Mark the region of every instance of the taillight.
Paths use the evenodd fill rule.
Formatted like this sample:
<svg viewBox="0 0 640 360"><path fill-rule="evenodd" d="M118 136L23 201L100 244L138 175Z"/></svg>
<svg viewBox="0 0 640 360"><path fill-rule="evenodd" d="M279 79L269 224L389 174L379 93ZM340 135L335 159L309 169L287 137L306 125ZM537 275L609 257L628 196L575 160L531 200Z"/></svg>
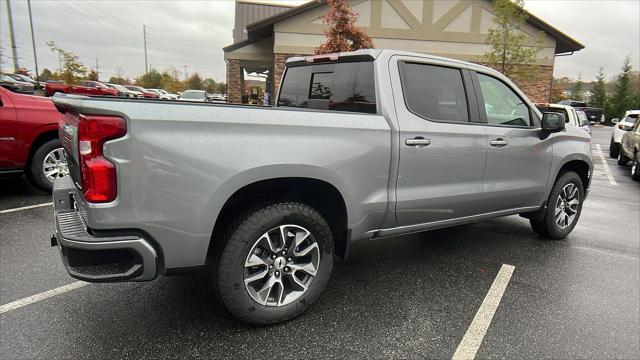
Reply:
<svg viewBox="0 0 640 360"><path fill-rule="evenodd" d="M93 203L101 203L114 201L117 195L117 181L115 165L106 159L103 155L103 146L106 141L118 138L123 136L127 133L126 121L122 118L113 116L81 115L78 127L78 139L79 161L81 173L81 180L83 195L86 200Z"/></svg>

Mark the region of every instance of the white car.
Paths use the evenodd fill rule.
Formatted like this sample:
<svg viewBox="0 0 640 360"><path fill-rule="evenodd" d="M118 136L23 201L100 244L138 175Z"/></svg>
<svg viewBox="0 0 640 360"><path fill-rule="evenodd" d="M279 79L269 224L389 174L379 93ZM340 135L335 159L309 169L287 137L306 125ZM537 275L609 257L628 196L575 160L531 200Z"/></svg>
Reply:
<svg viewBox="0 0 640 360"><path fill-rule="evenodd" d="M199 102L209 102L210 100L209 96L208 95L205 91L201 90L187 90L183 92L182 92L178 100L182 101Z"/></svg>
<svg viewBox="0 0 640 360"><path fill-rule="evenodd" d="M584 130L591 135L591 130L590 123L585 113L581 110L577 110L571 106L558 104L541 104L539 103L534 105L543 113L548 112L554 112L563 114L565 117L566 124L571 126L578 127Z"/></svg>
<svg viewBox="0 0 640 360"><path fill-rule="evenodd" d="M610 145L610 156L613 158L617 158L619 154L622 138L625 132L629 131L633 129L637 121L640 114L640 110L629 110L625 112L624 116L621 121L617 118L612 119L612 121L615 125L613 129L612 134Z"/></svg>
<svg viewBox="0 0 640 360"><path fill-rule="evenodd" d="M174 94L170 93L165 90L161 89L146 89L154 93L158 94L159 98L159 99L170 100L177 100L178 98L178 96Z"/></svg>
<svg viewBox="0 0 640 360"><path fill-rule="evenodd" d="M141 98L144 96L141 92L128 89L124 86L123 85L108 83L104 83L109 87L118 90L122 97L123 96L133 98Z"/></svg>

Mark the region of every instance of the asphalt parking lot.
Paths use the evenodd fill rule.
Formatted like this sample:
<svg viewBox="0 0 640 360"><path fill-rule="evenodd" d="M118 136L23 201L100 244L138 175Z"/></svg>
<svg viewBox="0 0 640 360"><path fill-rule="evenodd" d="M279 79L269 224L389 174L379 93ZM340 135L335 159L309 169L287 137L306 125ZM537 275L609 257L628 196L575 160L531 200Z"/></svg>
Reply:
<svg viewBox="0 0 640 360"><path fill-rule="evenodd" d="M277 358L321 357L350 358L452 358L503 264L516 267L478 351L476 358L548 358L636 359L640 358L640 183L631 181L628 168L622 169L607 154L611 128L596 128L593 135L595 168L591 191L579 223L567 240L552 242L539 239L524 219L515 216L409 236L353 244L349 261L338 261L324 294L305 314L284 324L263 328L248 327L235 320L217 304L205 275L195 274L161 278L147 283L89 284L0 314L0 359L231 358ZM33 189L22 179L0 180L0 304L6 304L75 282L66 274L56 249L48 246L52 225L50 205L9 212L2 211L49 202L48 196ZM602 161L599 150L606 156Z"/></svg>

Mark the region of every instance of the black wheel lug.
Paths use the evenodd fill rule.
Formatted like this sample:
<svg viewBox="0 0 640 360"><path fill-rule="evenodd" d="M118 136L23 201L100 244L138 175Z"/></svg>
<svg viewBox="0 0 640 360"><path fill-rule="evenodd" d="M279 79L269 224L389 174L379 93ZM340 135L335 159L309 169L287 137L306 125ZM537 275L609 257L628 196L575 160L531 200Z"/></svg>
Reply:
<svg viewBox="0 0 640 360"><path fill-rule="evenodd" d="M289 267L285 267L284 270L285 272L289 272L290 270L290 268Z"/></svg>
<svg viewBox="0 0 640 360"><path fill-rule="evenodd" d="M280 272L279 271L275 271L275 275L278 276L280 275Z"/></svg>
<svg viewBox="0 0 640 360"><path fill-rule="evenodd" d="M290 257L286 259L288 260L286 261L291 262L292 260L292 258Z"/></svg>
<svg viewBox="0 0 640 360"><path fill-rule="evenodd" d="M281 253L283 256L286 255L286 249L281 252Z"/></svg>
<svg viewBox="0 0 640 360"><path fill-rule="evenodd" d="M273 265L269 265L269 269L273 269Z"/></svg>
<svg viewBox="0 0 640 360"><path fill-rule="evenodd" d="M276 259L277 256L275 254L271 256L271 259Z"/></svg>

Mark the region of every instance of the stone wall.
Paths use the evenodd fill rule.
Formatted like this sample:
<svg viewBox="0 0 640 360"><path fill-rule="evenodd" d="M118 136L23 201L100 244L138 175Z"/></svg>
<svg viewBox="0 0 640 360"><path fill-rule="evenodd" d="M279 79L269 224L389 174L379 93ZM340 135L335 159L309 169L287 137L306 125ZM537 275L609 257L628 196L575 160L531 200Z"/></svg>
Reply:
<svg viewBox="0 0 640 360"><path fill-rule="evenodd" d="M240 65L240 60L231 60L227 60L227 101L234 103L241 103L242 99L242 95L244 90L244 75L243 70Z"/></svg>

